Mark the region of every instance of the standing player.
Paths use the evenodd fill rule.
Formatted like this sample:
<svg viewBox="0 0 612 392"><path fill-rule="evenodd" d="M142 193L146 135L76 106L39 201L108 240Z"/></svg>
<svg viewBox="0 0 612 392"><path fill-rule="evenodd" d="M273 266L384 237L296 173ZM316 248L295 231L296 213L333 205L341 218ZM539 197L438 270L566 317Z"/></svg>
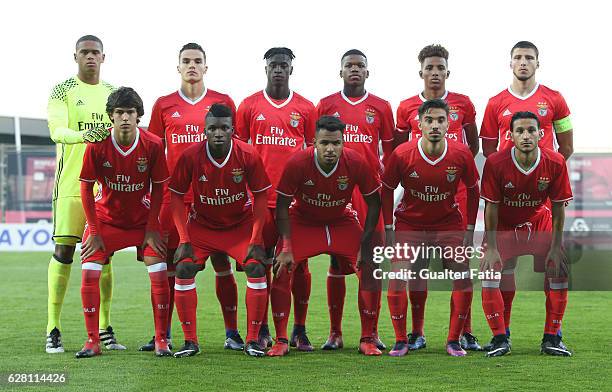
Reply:
<svg viewBox="0 0 612 392"><path fill-rule="evenodd" d="M539 272L545 271L546 317L541 352L549 355L570 356L571 352L564 346L558 333L567 303L568 287L568 267L562 244L565 210L565 204L572 199L572 195L566 166L562 155L546 148L539 147L542 125L538 116L530 112L515 112L510 121L511 137L515 147L504 149L489 156L485 164L482 183L482 198L486 201L485 214L485 227L487 238L487 249L480 268L484 271L501 270L501 265L521 255L528 254L533 255L535 269ZM482 301L485 314L494 336L486 356L500 356L511 352L504 317L504 303L499 280L482 280ZM549 199L552 204L552 215L546 204Z"/></svg>
<svg viewBox="0 0 612 392"><path fill-rule="evenodd" d="M480 133L483 147L483 154L487 157L496 151L512 147L513 143L511 134L510 123L513 114L520 111L529 111L536 114L541 125L539 146L560 152L567 161L573 152L573 128L570 118L570 111L562 95L558 92L538 83L536 79L536 71L539 67L539 51L533 43L526 41L520 41L514 45L511 51L511 60L510 64L513 74L512 85L490 99L485 111ZM505 321L508 327L507 333L510 337L510 319L512 304L515 294L515 287L514 268L516 260L505 262L501 285L505 308Z"/></svg>
<svg viewBox="0 0 612 392"><path fill-rule="evenodd" d="M293 69L292 62L295 56L289 48L276 47L268 50L265 54L267 82L266 88L246 98L239 106L237 116L237 135L241 140L250 142L260 154L273 187L269 193L267 222L263 233L268 256L273 258L273 249L277 242L278 234L274 220L276 201L275 187L280 179L287 157L303 149L306 144L311 145L314 137L315 116L313 103L289 89L289 79ZM310 272L305 267L294 278L292 286L294 297L296 322L300 327L294 329L293 339L300 351L313 351L305 330L305 321L310 291ZM261 344L267 346L272 344L266 317L261 329Z"/></svg>
<svg viewBox="0 0 612 392"><path fill-rule="evenodd" d="M428 45L421 50L418 56L421 67L419 74L424 83L424 88L421 93L401 102L397 110L397 132L395 136L395 142L396 146L408 140L412 140L421 137L422 133L419 127L419 108L425 100L442 99L449 105L448 130L446 134L446 139L466 144L474 156L478 153L479 147L478 132L475 120L475 108L468 96L448 91L446 87L446 81L450 74L448 67L448 52L442 45ZM426 299L428 294L426 281L417 278L410 282L409 292L412 317L412 332L409 336L409 346L412 351L426 347L426 343L423 331ZM480 350L480 345L471 330L471 312L469 310L461 340L462 346L469 350ZM464 183L459 183L456 199L462 215L464 228L467 224L467 195Z"/></svg>
<svg viewBox="0 0 612 392"><path fill-rule="evenodd" d="M159 98L153 106L151 119L148 130L161 138L165 142L169 172L173 171L180 156L190 145L204 143L205 137L205 115L213 103L224 103L235 113L234 101L227 95L208 89L204 83L204 76L207 71L206 56L202 47L196 43L188 43L179 50L179 62L177 69L181 77L181 85L178 91ZM225 323L226 334L225 349L241 350L245 347L237 328L237 287L231 266L226 256L214 255L211 259L215 273L216 292L222 311ZM173 307L175 276L174 253L178 245L178 234L174 225L170 205L170 192L166 189L161 211L161 219L163 230L168 236L168 250L166 260L168 264L168 282L171 292L168 325L168 335L170 330ZM194 194L190 191L185 194L185 208L190 209ZM141 351L154 351L154 338L149 343L140 347Z"/></svg>
<svg viewBox="0 0 612 392"><path fill-rule="evenodd" d="M276 220L283 247L277 250L278 254L271 300L277 337L275 344L269 352L268 356L283 356L289 352L287 333L288 314L291 306L290 279L293 264L303 262L309 257L325 253L334 256L343 275L356 272L358 254L361 255L359 276L360 280L360 290L364 289L362 282L366 278L362 275L371 269L364 266L372 261L372 245L374 232L380 212L379 182L376 175L362 156L356 151L343 148L343 135L346 125L334 116L323 116L317 121L314 147L310 147L293 155L288 161L277 188ZM372 336L374 317L362 318L359 352L368 355L382 355ZM368 206L367 215L363 230L353 211L349 206L355 185L359 187ZM377 307L376 303L359 302L360 314L375 314Z"/></svg>
<svg viewBox="0 0 612 392"><path fill-rule="evenodd" d="M343 90L322 99L317 106L317 116L332 115L340 119L347 125L343 135L345 147L358 151L370 165L373 172L382 174L382 167L378 144L382 141L383 159L388 159L393 149L393 141L394 121L391 107L388 102L366 91L365 83L369 75L367 58L363 52L353 49L342 54L340 76L343 80ZM331 266L327 280L328 301L331 325L329 338L321 349L336 349L343 347L341 325L346 288L344 276ZM375 317L373 333L378 349L384 350L385 346L378 337L377 327L380 308L380 281L376 280L370 283L379 283L368 290L360 292L359 301L374 301L379 308L374 315L361 314L361 317ZM360 192L355 190L351 200L352 208L356 211L360 222L365 222L367 206ZM382 218L376 228L375 245L384 245L384 231ZM370 270L364 277L373 276Z"/></svg>
<svg viewBox="0 0 612 392"><path fill-rule="evenodd" d="M185 336L185 345L175 353L175 357L193 356L199 353L196 323L197 293L195 287L195 276L210 255L217 253L225 254L235 259L246 273L247 277L246 303L248 332L245 353L251 356L263 356L265 352L258 342L259 330L267 310L268 294L262 232L266 217L267 196L266 191L271 186L260 157L252 146L233 138L232 110L228 106L213 103L206 116L206 142L189 147L180 157L175 167L169 187L171 191L171 208L180 239L180 244L175 253L175 261L179 262L176 270L175 297L177 310ZM184 204L184 196L191 187L194 195L193 209L188 222Z"/></svg>
<svg viewBox="0 0 612 392"><path fill-rule="evenodd" d="M397 240L402 243L426 249L431 246L444 248L451 247L458 253L462 247L473 245L473 231L479 204L478 172L471 152L465 145L446 140L445 134L448 128L449 107L442 99L425 101L419 108L419 127L423 137L402 145L395 149L386 166L383 178L382 204L388 245L394 246L393 217L393 192L400 182L405 189L403 199L395 211ZM459 341L472 300L472 283L469 277L469 261L464 263L456 256L447 257L445 250L444 267L462 274L453 280L450 321L446 350L450 356L465 356L466 354ZM388 301L396 337L396 344L389 354L393 356L402 356L408 353L408 337L406 333L406 318L407 308L406 281L398 279L389 281ZM467 231L463 225L461 213L455 200L460 180L467 186ZM414 257L412 269L417 274L429 263L429 256ZM402 265L395 260L394 268Z"/></svg>
<svg viewBox="0 0 612 392"><path fill-rule="evenodd" d="M142 100L132 88L121 87L109 96L106 111L112 122L111 137L100 143L87 145L82 170L80 175L82 200L88 224L83 235L81 296L88 338L83 349L75 354L77 358L86 358L101 354L98 326L100 299L100 277L103 266L113 252L132 246L141 247L151 282L151 298L155 323L155 355L160 356L171 356L166 339L169 295L166 267L164 260L165 246L159 232L159 216L164 182L169 179L162 144L159 138L141 130L136 126L144 112ZM98 194L94 201L93 188L96 181L100 187ZM150 200L146 197L151 189Z"/></svg>
<svg viewBox="0 0 612 392"><path fill-rule="evenodd" d="M57 144L57 160L56 177L53 195L53 213L55 250L48 267L48 315L46 353L63 353L64 349L61 337L60 315L70 275L76 244L81 241L85 224L85 217L81 201L79 180L86 144L100 142L107 138L109 134L107 128L112 125L105 111L106 100L113 90L112 85L100 80L100 68L105 58L102 41L93 35L85 35L77 40L74 59L78 66L78 74L56 85L53 89L48 102L48 122L51 139ZM125 347L117 343L110 322L110 308L112 296L113 280L111 264L105 264L102 270L101 285L100 333L102 341L107 349L123 350Z"/></svg>

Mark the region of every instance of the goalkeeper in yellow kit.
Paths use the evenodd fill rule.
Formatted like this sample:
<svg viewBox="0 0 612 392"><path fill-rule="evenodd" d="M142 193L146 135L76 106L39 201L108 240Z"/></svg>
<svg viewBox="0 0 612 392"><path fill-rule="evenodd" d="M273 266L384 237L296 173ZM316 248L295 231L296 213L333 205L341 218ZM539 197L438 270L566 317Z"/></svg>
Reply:
<svg viewBox="0 0 612 392"><path fill-rule="evenodd" d="M48 104L48 122L51 138L57 145L57 161L55 182L53 194L53 215L55 250L48 267L48 315L46 353L64 353L61 337L60 315L69 278L76 244L81 241L86 220L81 201L79 176L81 170L86 143L100 142L110 135L109 129L112 125L106 113L107 98L114 89L110 84L100 80L100 66L104 62L103 45L100 39L92 35L82 36L76 43L75 61L78 65L78 74L56 85L51 92ZM123 350L125 347L117 343L110 322L110 308L113 284L112 269L109 264L104 266L100 282L101 295L100 310L100 338L107 349Z"/></svg>

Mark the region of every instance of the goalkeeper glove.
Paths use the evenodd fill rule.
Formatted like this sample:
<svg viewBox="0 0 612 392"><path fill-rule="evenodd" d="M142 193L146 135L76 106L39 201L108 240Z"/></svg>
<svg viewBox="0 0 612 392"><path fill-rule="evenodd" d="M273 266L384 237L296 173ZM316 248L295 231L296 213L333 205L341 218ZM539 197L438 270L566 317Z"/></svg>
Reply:
<svg viewBox="0 0 612 392"><path fill-rule="evenodd" d="M110 130L102 127L99 127L88 130L83 133L83 138L84 142L89 143L93 143L100 142L106 139L110 134Z"/></svg>

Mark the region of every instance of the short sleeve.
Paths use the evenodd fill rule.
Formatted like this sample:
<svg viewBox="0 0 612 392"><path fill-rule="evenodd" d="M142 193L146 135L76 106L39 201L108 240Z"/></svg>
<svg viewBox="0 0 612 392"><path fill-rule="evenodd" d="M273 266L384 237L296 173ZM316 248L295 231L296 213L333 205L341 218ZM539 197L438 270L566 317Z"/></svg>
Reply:
<svg viewBox="0 0 612 392"><path fill-rule="evenodd" d="M153 166L151 170L151 181L154 183L159 183L167 181L169 179L169 175L165 155L163 149L161 145L156 143L152 151L152 156Z"/></svg>
<svg viewBox="0 0 612 392"><path fill-rule="evenodd" d="M299 181L298 177L302 171L299 167L298 162L295 155L289 159L284 169L277 187L276 192L284 196L290 197L294 196L296 192L298 187Z"/></svg>
<svg viewBox="0 0 612 392"><path fill-rule="evenodd" d="M316 108L310 103L309 106L304 124L304 138L306 146L312 146L314 142L316 123L318 118L318 113Z"/></svg>
<svg viewBox="0 0 612 392"><path fill-rule="evenodd" d="M377 178L377 175L373 172L371 168L363 158L359 157L358 164L359 169L357 173L357 184L362 195L368 196L374 193L380 189L380 184Z"/></svg>
<svg viewBox="0 0 612 392"><path fill-rule="evenodd" d="M499 126L496 113L496 109L493 100L489 100L484 113L483 120L480 131L480 138L494 140L499 140Z"/></svg>
<svg viewBox="0 0 612 392"><path fill-rule="evenodd" d="M495 169L488 159L485 163L481 185L481 198L487 201L494 203L500 203L502 198L501 190L499 186L496 178Z"/></svg>
<svg viewBox="0 0 612 392"><path fill-rule="evenodd" d="M462 125L464 126L477 123L476 122L476 111L474 105L471 100L467 96L464 109L465 111Z"/></svg>
<svg viewBox="0 0 612 392"><path fill-rule="evenodd" d="M163 140L165 140L165 128L163 120L161 105L159 98L155 103L152 110L151 114L151 118L147 130L157 136Z"/></svg>
<svg viewBox="0 0 612 392"><path fill-rule="evenodd" d="M193 161L193 157L185 151L180 157L175 167L171 177L169 185L169 189L174 192L180 194L185 194L188 190L190 186L192 181Z"/></svg>
<svg viewBox="0 0 612 392"><path fill-rule="evenodd" d="M393 133L395 129L395 125L394 121L392 108L388 102L385 102L382 111L382 127L380 133L380 139L384 142L388 142L393 141L394 137Z"/></svg>
<svg viewBox="0 0 612 392"><path fill-rule="evenodd" d="M270 181L266 173L264 165L262 160L258 153L253 149L247 156L247 179L250 191L254 193L258 193L266 190L271 187Z"/></svg>
<svg viewBox="0 0 612 392"><path fill-rule="evenodd" d="M566 164L564 162L559 164L558 174L553 178L549 194L550 200L553 202L565 202L573 199L573 197Z"/></svg>
<svg viewBox="0 0 612 392"><path fill-rule="evenodd" d="M397 111L397 129L401 131L402 132L409 132L411 129L409 114L408 109L407 111L406 107L407 106L402 103L399 104Z"/></svg>
<svg viewBox="0 0 612 392"><path fill-rule="evenodd" d="M568 106L563 96L559 93L558 93L555 100L554 105L555 105L554 110L554 116L553 121L555 121L563 119L569 116L570 115L570 111Z"/></svg>
<svg viewBox="0 0 612 392"><path fill-rule="evenodd" d="M250 138L250 112L248 104L245 100L239 106L236 115L236 137L244 142L248 142Z"/></svg>
<svg viewBox="0 0 612 392"><path fill-rule="evenodd" d="M96 168L96 152L95 150L96 144L87 144L84 155L82 169L81 168L80 179L81 181L90 182L94 182L98 179Z"/></svg>
<svg viewBox="0 0 612 392"><path fill-rule="evenodd" d="M463 181L467 188L471 188L478 185L479 175L473 156L469 152L465 151L463 155L465 160L466 166L465 172L463 176Z"/></svg>
<svg viewBox="0 0 612 392"><path fill-rule="evenodd" d="M384 186L392 190L396 189L399 184L401 179L400 176L400 158L397 152L397 148L390 156L384 171L382 178L383 187Z"/></svg>

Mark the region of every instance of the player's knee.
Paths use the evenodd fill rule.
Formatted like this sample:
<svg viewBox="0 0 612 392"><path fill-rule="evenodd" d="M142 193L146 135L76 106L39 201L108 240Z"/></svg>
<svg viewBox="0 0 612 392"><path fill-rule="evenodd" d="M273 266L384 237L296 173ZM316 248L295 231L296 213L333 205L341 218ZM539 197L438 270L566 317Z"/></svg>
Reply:
<svg viewBox="0 0 612 392"><path fill-rule="evenodd" d="M212 264L215 271L225 271L232 267L231 266L228 256L224 254L216 253L218 254L215 254L211 255L210 259Z"/></svg>
<svg viewBox="0 0 612 392"><path fill-rule="evenodd" d="M194 263L190 262L181 262L176 265L176 277L180 279L189 279L194 278L199 270L199 266Z"/></svg>
<svg viewBox="0 0 612 392"><path fill-rule="evenodd" d="M54 258L59 262L63 264L73 264L73 258L75 250L75 247L64 245L55 245Z"/></svg>
<svg viewBox="0 0 612 392"><path fill-rule="evenodd" d="M247 277L253 278L257 278L264 277L266 274L266 269L264 265L262 263L258 262L251 262L247 264L246 264L244 268Z"/></svg>

